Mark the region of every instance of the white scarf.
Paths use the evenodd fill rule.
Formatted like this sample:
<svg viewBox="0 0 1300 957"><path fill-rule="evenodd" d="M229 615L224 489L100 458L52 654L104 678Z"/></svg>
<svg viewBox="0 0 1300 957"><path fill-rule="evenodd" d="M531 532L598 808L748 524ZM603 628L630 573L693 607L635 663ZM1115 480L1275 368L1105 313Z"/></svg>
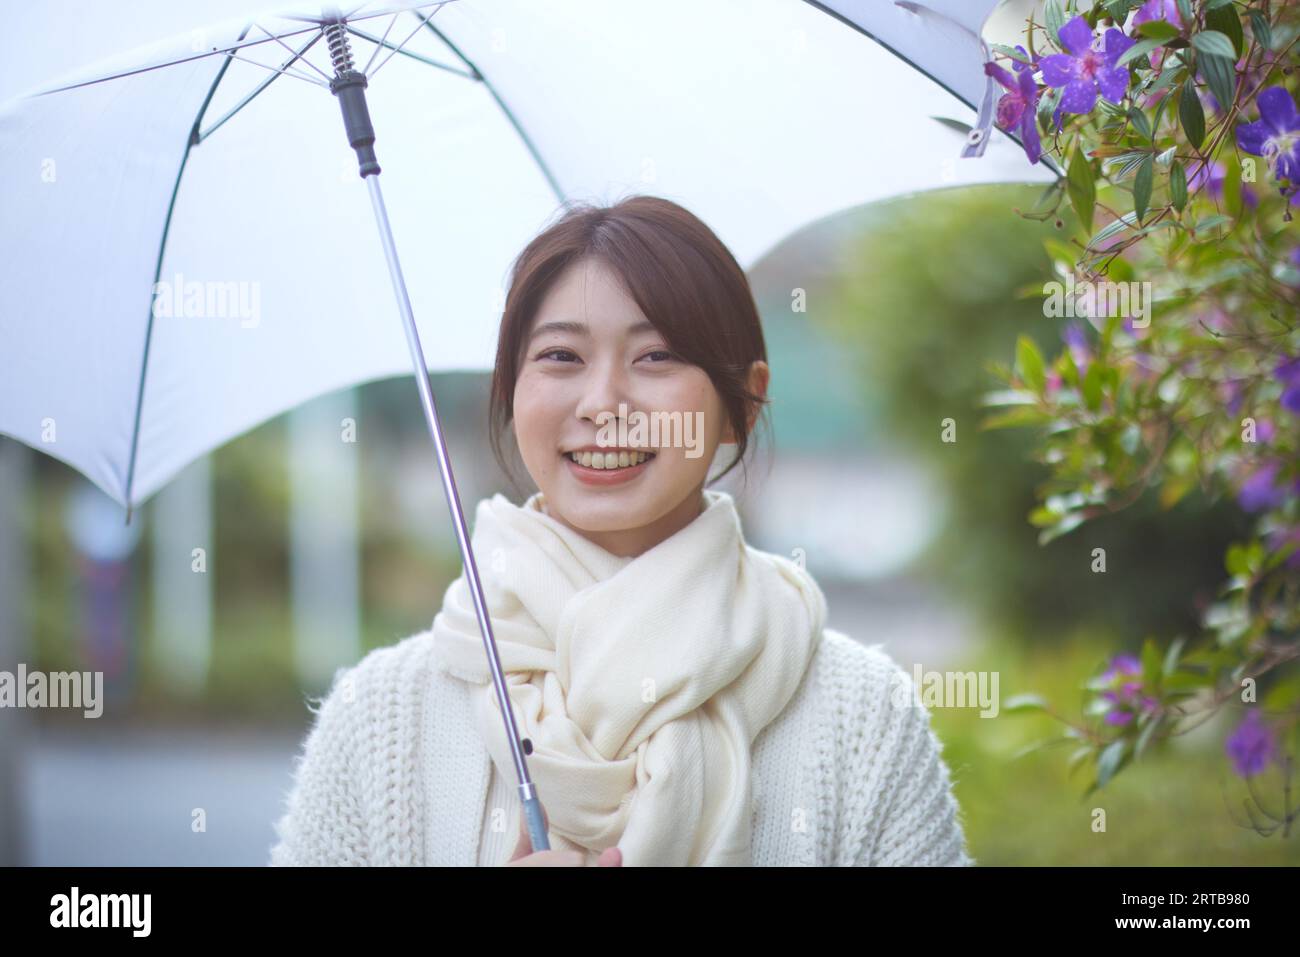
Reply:
<svg viewBox="0 0 1300 957"><path fill-rule="evenodd" d="M811 575L793 561L747 546L733 500L726 492L704 489L704 509L689 525L635 558L614 556L544 512L539 491L520 508L500 494L479 502L472 541L504 675L521 736L531 739L530 771L548 816L552 849L587 850L588 861L617 843L625 866L750 865L752 742L791 700L821 638L827 602ZM463 573L449 587L433 624L435 660L445 671L476 685L471 694L476 726L500 776L518 784L467 579Z"/></svg>

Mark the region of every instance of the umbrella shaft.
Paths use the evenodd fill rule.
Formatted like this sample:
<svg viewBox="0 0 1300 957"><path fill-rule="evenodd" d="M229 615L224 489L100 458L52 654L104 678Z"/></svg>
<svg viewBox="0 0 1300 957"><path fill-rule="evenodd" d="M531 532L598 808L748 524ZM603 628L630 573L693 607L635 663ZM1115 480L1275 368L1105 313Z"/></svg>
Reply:
<svg viewBox="0 0 1300 957"><path fill-rule="evenodd" d="M485 601L435 403L429 382L427 368L393 238L377 174L365 177L369 190L395 293L401 314L428 429L436 450L445 494L452 517L502 714L507 724L508 737L519 780L520 797L531 821L536 812L536 793L528 772L503 676ZM533 839L533 850L547 849L544 831L539 848L536 834Z"/></svg>

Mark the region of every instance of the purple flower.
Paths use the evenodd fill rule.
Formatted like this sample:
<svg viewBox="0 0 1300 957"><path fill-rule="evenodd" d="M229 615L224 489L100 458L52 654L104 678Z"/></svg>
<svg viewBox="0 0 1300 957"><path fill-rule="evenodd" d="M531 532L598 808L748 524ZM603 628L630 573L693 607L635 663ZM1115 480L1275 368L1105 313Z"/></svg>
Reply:
<svg viewBox="0 0 1300 957"><path fill-rule="evenodd" d="M1085 114L1094 109L1099 88L1104 97L1114 103L1120 102L1128 89L1129 73L1128 68L1116 66L1116 59L1136 43L1117 28L1108 29L1104 36L1104 52L1092 49L1093 33L1083 16L1077 16L1060 29L1061 42L1069 52L1047 56L1040 61L1043 79L1048 86L1065 88L1057 112Z"/></svg>
<svg viewBox="0 0 1300 957"><path fill-rule="evenodd" d="M1216 201L1222 198L1225 179L1225 170L1223 164L1217 161L1211 164L1197 163L1187 179L1188 193L1194 193L1204 187L1208 196ZM1258 199L1252 187L1247 184L1241 184L1241 194L1244 205L1252 209L1258 205Z"/></svg>
<svg viewBox="0 0 1300 957"><path fill-rule="evenodd" d="M1248 777L1263 771L1276 755L1276 743L1272 729L1262 721L1257 710L1250 710L1237 729L1225 740L1225 750L1232 762L1235 771L1239 776Z"/></svg>
<svg viewBox="0 0 1300 957"><path fill-rule="evenodd" d="M1280 465L1277 461L1267 461L1251 472L1241 485L1238 496L1238 502L1245 511L1254 512L1273 507L1283 502L1284 491L1275 484Z"/></svg>
<svg viewBox="0 0 1300 957"><path fill-rule="evenodd" d="M1141 675L1141 666L1139 660L1132 653L1122 652L1113 657L1108 668L1101 677L1103 681L1112 681L1121 674Z"/></svg>
<svg viewBox="0 0 1300 957"><path fill-rule="evenodd" d="M1041 155L1041 147L1036 120L1036 114L1039 91L1033 77L1034 68L1030 64L1014 61L1015 76L992 62L984 63L985 74L992 77L1008 92L1001 97L996 108L996 125L1006 133L1018 129L1027 158L1032 163L1037 163ZM1027 56L1023 48L1018 46L1017 50Z"/></svg>
<svg viewBox="0 0 1300 957"><path fill-rule="evenodd" d="M1236 128L1236 137L1239 148L1254 155L1265 157L1275 178L1284 179L1293 185L1300 182L1300 120L1294 100L1283 86L1274 86L1260 92L1257 99L1261 119L1253 123L1242 124Z"/></svg>
<svg viewBox="0 0 1300 957"><path fill-rule="evenodd" d="M1091 355L1086 336L1078 324L1071 322L1063 327L1062 338L1069 348L1072 358L1081 378L1085 374Z"/></svg>
<svg viewBox="0 0 1300 957"><path fill-rule="evenodd" d="M1133 654L1121 653L1113 657L1108 668L1101 677L1102 682L1109 682L1112 687L1101 692L1101 697L1114 705L1104 715L1105 722L1112 725L1124 725L1132 721L1138 711L1152 712L1159 706L1155 698L1141 694L1142 682L1133 678L1141 675L1141 664Z"/></svg>
<svg viewBox="0 0 1300 957"><path fill-rule="evenodd" d="M1288 557L1285 561L1286 568L1300 570L1300 523L1288 529L1284 528L1275 530L1268 535L1268 546L1272 552L1278 552L1289 543L1294 543L1298 546Z"/></svg>
<svg viewBox="0 0 1300 957"><path fill-rule="evenodd" d="M1300 414L1300 357L1286 359L1280 363L1275 371L1275 375L1283 384L1284 389L1280 398L1281 405L1293 413Z"/></svg>
<svg viewBox="0 0 1300 957"><path fill-rule="evenodd" d="M1236 416L1241 408L1243 387L1241 380L1225 380L1222 384L1222 398L1230 415Z"/></svg>
<svg viewBox="0 0 1300 957"><path fill-rule="evenodd" d="M1183 25L1177 6L1176 0L1146 0L1133 18L1132 23L1134 27L1144 22L1164 20L1181 29Z"/></svg>

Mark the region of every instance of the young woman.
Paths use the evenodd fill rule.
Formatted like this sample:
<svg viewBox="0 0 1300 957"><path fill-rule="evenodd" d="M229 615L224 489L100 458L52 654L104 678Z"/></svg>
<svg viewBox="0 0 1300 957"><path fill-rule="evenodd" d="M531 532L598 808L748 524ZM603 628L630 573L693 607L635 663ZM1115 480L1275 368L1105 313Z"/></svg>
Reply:
<svg viewBox="0 0 1300 957"><path fill-rule="evenodd" d="M660 197L634 196L610 206L575 205L529 244L515 264L500 330L492 392L492 445L504 467L499 434L509 427L536 491L518 507L500 493L478 503L471 534L518 729L530 743L529 769L546 813L551 850L533 853L521 820L516 775L465 575L449 586L431 629L372 653L338 674L295 763L295 781L271 864L591 865L971 865L941 748L907 673L882 651L825 627L825 596L802 565L747 545L732 496L708 487L742 460L766 396L769 373L759 316L744 272L712 231L689 211ZM716 477L707 475L720 446L736 446L731 463Z"/></svg>

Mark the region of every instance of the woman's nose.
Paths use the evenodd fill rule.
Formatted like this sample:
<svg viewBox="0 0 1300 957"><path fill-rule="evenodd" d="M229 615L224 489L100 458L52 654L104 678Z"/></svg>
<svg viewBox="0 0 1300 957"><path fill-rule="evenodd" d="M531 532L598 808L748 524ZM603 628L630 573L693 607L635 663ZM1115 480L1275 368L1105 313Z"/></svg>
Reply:
<svg viewBox="0 0 1300 957"><path fill-rule="evenodd" d="M630 403L627 391L627 380L623 369L616 363L592 364L587 374L583 377L576 412L579 418L588 419L598 426L602 424L601 413L619 416L619 403Z"/></svg>

